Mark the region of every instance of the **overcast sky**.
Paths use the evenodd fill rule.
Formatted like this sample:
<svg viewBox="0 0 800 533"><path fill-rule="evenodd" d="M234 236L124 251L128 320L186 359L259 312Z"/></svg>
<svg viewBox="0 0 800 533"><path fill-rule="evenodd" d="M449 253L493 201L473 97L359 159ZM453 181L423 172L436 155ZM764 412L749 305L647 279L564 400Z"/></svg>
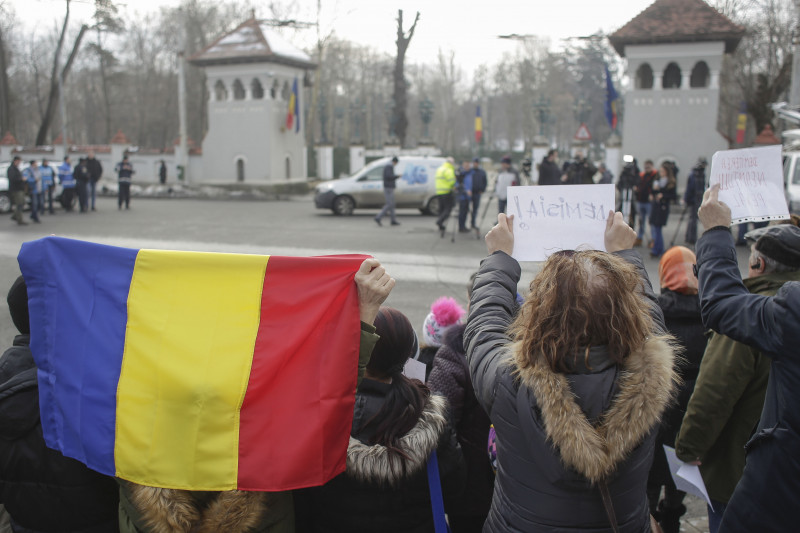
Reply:
<svg viewBox="0 0 800 533"><path fill-rule="evenodd" d="M598 30L613 32L651 4L655 0L619 0L613 1L583 0L492 0L480 2L457 0L323 0L322 29L325 34L333 27L339 36L352 41L372 46L384 52L394 54L397 10L403 9L407 28L417 10L422 15L407 55L409 61L419 63L435 61L439 50L455 52L455 60L470 74L478 65L495 63L502 55L515 49L516 42L497 38L502 34L534 35L550 40L554 47L560 46L563 39L591 34ZM53 27L54 22L63 18L65 0L5 0L14 8L19 22L26 27L41 26ZM180 0L129 0L119 3L127 13L152 11L163 5L177 6ZM292 0L299 8L295 16L299 20L314 21L316 0ZM92 12L93 0L72 0L74 21L90 18ZM295 44L301 47L313 44L316 33L310 28L293 37ZM242 21L249 17L249 13L242 12ZM266 9L258 16L268 15Z"/></svg>

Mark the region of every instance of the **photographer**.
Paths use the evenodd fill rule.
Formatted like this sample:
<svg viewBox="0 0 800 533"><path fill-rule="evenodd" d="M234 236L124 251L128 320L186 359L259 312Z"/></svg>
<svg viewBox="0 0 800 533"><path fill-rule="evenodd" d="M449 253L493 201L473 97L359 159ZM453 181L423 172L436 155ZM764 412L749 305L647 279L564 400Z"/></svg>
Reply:
<svg viewBox="0 0 800 533"><path fill-rule="evenodd" d="M624 156L625 166L624 166L617 183L617 189L619 193L619 197L618 210L622 212L629 225L635 229L636 209L636 204L634 198L634 187L638 180L639 173L640 173L636 159L631 156Z"/></svg>

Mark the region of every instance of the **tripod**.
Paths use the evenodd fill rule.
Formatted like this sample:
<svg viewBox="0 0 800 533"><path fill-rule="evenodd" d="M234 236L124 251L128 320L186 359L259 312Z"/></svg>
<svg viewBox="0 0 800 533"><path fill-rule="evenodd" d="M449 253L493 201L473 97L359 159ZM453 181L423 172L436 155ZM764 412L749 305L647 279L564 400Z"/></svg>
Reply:
<svg viewBox="0 0 800 533"><path fill-rule="evenodd" d="M676 229L672 239L670 243L670 247L674 246L675 242L680 231L681 225L688 211L689 207L687 204L684 209L679 219L678 225Z"/></svg>

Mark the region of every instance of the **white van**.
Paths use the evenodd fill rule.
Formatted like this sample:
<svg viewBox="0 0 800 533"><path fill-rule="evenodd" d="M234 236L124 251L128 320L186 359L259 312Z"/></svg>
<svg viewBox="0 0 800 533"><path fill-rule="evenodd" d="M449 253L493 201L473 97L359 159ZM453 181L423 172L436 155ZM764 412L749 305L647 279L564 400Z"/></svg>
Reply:
<svg viewBox="0 0 800 533"><path fill-rule="evenodd" d="M383 182L383 171L385 166L391 163L391 157L385 157L372 162L351 177L326 182L316 186L314 202L318 209L331 209L336 215L351 215L356 208L379 208L384 205ZM417 208L425 214L438 215L438 208L435 187L435 172L446 160L441 157L428 157L400 156L394 172L402 177L396 181L395 199L397 208Z"/></svg>

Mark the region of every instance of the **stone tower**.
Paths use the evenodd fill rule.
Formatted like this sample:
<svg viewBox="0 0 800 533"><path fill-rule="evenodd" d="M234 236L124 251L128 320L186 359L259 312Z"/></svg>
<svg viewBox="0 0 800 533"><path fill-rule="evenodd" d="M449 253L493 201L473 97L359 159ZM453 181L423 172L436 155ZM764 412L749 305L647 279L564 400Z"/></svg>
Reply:
<svg viewBox="0 0 800 533"><path fill-rule="evenodd" d="M625 95L622 136L623 152L638 158L640 168L644 159L652 159L656 165L667 159L675 161L680 170L679 179L684 182L691 168L700 156L708 158L716 151L729 148L729 142L717 131L720 91L719 83L724 54L733 52L746 31L701 0L657 0L646 9L610 36L609 40L619 54L627 60L627 72L631 85Z"/></svg>
<svg viewBox="0 0 800 533"><path fill-rule="evenodd" d="M251 18L189 59L194 65L204 68L207 76L209 129L202 143L203 157L203 181L211 183L264 183L307 177L305 135L302 112L303 108L303 88L306 71L317 67L307 54L293 46L271 27ZM294 101L299 112L293 117L291 127L287 123L287 116Z"/></svg>

